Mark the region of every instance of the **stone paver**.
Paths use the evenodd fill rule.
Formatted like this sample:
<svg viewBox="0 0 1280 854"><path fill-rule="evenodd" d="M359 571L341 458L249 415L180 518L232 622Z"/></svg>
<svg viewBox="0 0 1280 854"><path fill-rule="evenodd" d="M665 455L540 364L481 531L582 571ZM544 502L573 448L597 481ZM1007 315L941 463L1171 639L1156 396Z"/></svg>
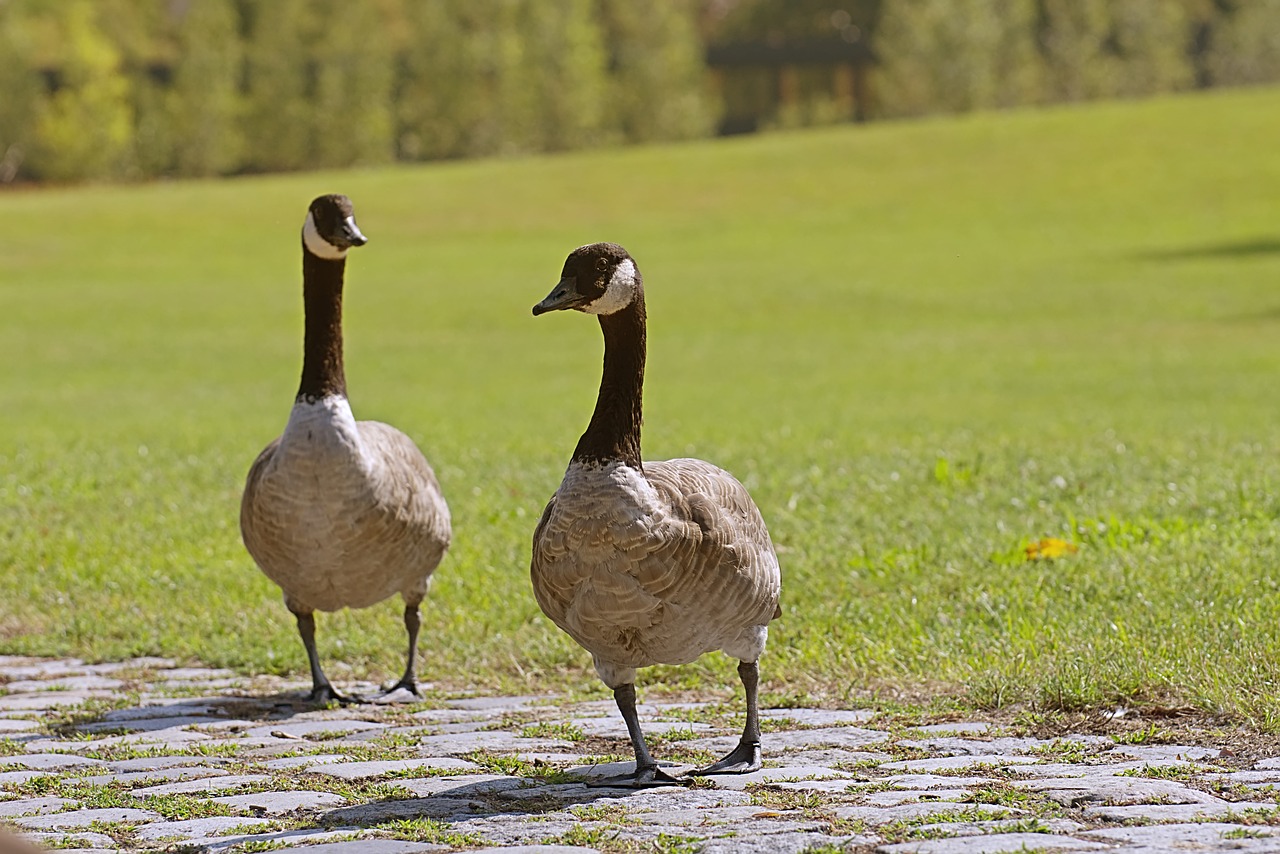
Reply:
<svg viewBox="0 0 1280 854"><path fill-rule="evenodd" d="M954 802L929 801L918 803L906 803L893 806L859 806L837 807L833 810L839 818L860 821L875 826L905 821L923 825L935 823L946 818L964 815L968 805ZM994 807L985 810L994 816L1003 817L1022 814L1022 810L1012 810L1001 807Z"/></svg>
<svg viewBox="0 0 1280 854"><path fill-rule="evenodd" d="M0 718L0 734L8 734L32 730L39 728L39 722L20 719Z"/></svg>
<svg viewBox="0 0 1280 854"><path fill-rule="evenodd" d="M1213 803L1218 800L1205 792L1191 788L1177 781L1098 774L1090 774L1082 777L1017 780L1011 784L1017 787L1040 793L1065 806L1080 806L1101 802L1110 805L1145 804L1158 803L1168 804Z"/></svg>
<svg viewBox="0 0 1280 854"><path fill-rule="evenodd" d="M0 819L10 818L29 815L37 815L73 809L78 805L76 801L69 799L57 797L36 797L0 801Z"/></svg>
<svg viewBox="0 0 1280 854"><path fill-rule="evenodd" d="M1118 744L1104 736L1082 735L1050 740L1019 736L987 721L957 721L902 728L867 710L764 708L766 768L752 774L711 778L694 785L635 790L586 785L632 769L626 732L611 700L563 703L552 696L435 697L411 706L312 707L301 700L306 685L148 659L101 664L0 656L0 820L42 845L86 851L156 849L213 852L284 848L320 854L394 854L465 849L536 854L587 854L602 846L728 854L797 854L814 849L895 854L977 854L1018 850L1151 852L1177 850L1280 851L1280 756L1243 763L1219 748L1184 744ZM737 740L736 708L717 704L645 702L638 708L656 757L677 774L732 748ZM53 730L47 723L86 703L110 707L118 696L134 700ZM368 693L376 686L343 686Z"/></svg>
<svg viewBox="0 0 1280 854"><path fill-rule="evenodd" d="M1212 803L1163 804L1140 804L1086 807L1084 813L1087 818L1101 819L1118 822L1149 820L1166 822L1203 820L1209 818L1227 818L1243 815L1247 812L1261 812L1276 813L1276 802L1225 802L1219 801Z"/></svg>
<svg viewBox="0 0 1280 854"><path fill-rule="evenodd" d="M1103 843L1040 833L1009 833L996 835L915 841L881 846L876 849L877 854L987 854L991 852L1059 851L1081 851L1105 849L1111 847Z"/></svg>
<svg viewBox="0 0 1280 854"><path fill-rule="evenodd" d="M62 754L51 754L29 753L20 755L5 757L0 757L0 769L58 770L83 767L106 766L104 762L74 755Z"/></svg>
<svg viewBox="0 0 1280 854"><path fill-rule="evenodd" d="M1117 827L1084 832L1080 836L1108 843L1126 845L1126 850L1170 851L1219 850L1225 849L1245 851L1280 851L1280 829L1267 827L1242 828L1237 824L1203 823Z"/></svg>
<svg viewBox="0 0 1280 854"><path fill-rule="evenodd" d="M300 810L316 810L344 805L346 801L342 796L326 792L302 791L284 791L209 798L211 801L225 805L237 814L272 816L288 814Z"/></svg>
<svg viewBox="0 0 1280 854"><path fill-rule="evenodd" d="M72 850L83 852L104 852L110 854L118 850L114 839L104 834L86 831L68 834L59 833L32 832L27 835L36 842L48 845L72 846Z"/></svg>
<svg viewBox="0 0 1280 854"><path fill-rule="evenodd" d="M975 766L990 765L1009 766L1023 764L1031 764L1037 761L1035 757L1012 755L1007 756L975 755L957 755L883 763L879 766L887 770L931 773L941 770L954 770L971 768Z"/></svg>
<svg viewBox="0 0 1280 854"><path fill-rule="evenodd" d="M140 840L151 841L177 839L190 840L221 836L234 831L244 834L251 828L260 827L265 829L272 827L272 821L265 819L228 816L165 822L161 821L152 823L138 829L137 836Z"/></svg>
<svg viewBox="0 0 1280 854"><path fill-rule="evenodd" d="M43 815L18 818L13 822L17 825L37 830L54 829L70 829L87 828L96 824L128 823L137 824L154 821L162 817L158 814L144 809L116 808L74 810Z"/></svg>
<svg viewBox="0 0 1280 854"><path fill-rule="evenodd" d="M6 771L0 773L0 789L7 788L25 783L31 780L47 776L49 775L45 772L37 771Z"/></svg>
<svg viewBox="0 0 1280 854"><path fill-rule="evenodd" d="M438 852L451 850L448 846L389 839L362 839L357 841L347 841L308 845L300 849L310 854L421 854L421 852ZM579 851L588 851L591 849L565 849Z"/></svg>
<svg viewBox="0 0 1280 854"><path fill-rule="evenodd" d="M248 774L244 775L225 775L184 780L178 782L134 788L130 794L142 798L154 796L180 795L221 792L259 784L266 784L272 779L268 774Z"/></svg>
<svg viewBox="0 0 1280 854"><path fill-rule="evenodd" d="M114 783L133 786L196 779L207 777L224 776L225 772L221 770L197 765L182 765L178 766L136 770L129 772L117 772L81 777L80 782L92 785L100 785Z"/></svg>
<svg viewBox="0 0 1280 854"><path fill-rule="evenodd" d="M415 759L363 762L334 762L326 761L304 766L304 770L310 773L350 780L356 780L400 774L417 770L424 772L446 770L456 774L480 770L480 766L468 761L451 758L422 758ZM412 773L405 776L417 776Z"/></svg>

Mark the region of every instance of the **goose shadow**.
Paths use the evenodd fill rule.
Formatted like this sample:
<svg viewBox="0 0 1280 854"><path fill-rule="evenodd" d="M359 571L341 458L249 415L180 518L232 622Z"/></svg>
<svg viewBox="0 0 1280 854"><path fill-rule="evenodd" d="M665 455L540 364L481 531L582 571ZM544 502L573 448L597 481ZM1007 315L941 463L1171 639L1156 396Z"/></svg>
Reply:
<svg viewBox="0 0 1280 854"><path fill-rule="evenodd" d="M686 792L684 787L665 787L658 789L637 789L590 787L584 781L588 778L571 771L557 774L549 782L533 778L492 775L490 779L468 781L443 777L416 778L412 782L417 790L414 797L402 798L391 797L359 804L334 808L315 817L317 829L352 828L366 829L390 822L426 818L450 824L484 818L535 816L567 811L576 806L602 801L629 799L666 792ZM405 784L406 780L389 780L390 785ZM633 770L634 763L615 763L629 766Z"/></svg>
<svg viewBox="0 0 1280 854"><path fill-rule="evenodd" d="M65 720L49 727L50 732L59 737L91 736L97 738L113 736L144 737L148 735L157 736L195 726L222 725L237 722L248 724L284 723L299 715L319 711L325 708L308 701L305 694L294 691L263 695L245 694L218 694L192 697L168 698L160 702L141 703L90 712L72 711Z"/></svg>
<svg viewBox="0 0 1280 854"><path fill-rule="evenodd" d="M346 834L380 828L392 823L425 819L443 825L444 832L460 834L455 843L474 843L477 829L465 826L470 821L499 818L546 822L537 825L540 836L555 836L582 819L571 815L564 816L565 825L558 825L552 814L569 811L575 806L662 793L686 791L683 787L647 789L590 788L580 781L564 782L564 774L557 781L548 783L528 778L498 777L489 780L468 782L441 777L386 781L392 784L439 782L440 790L427 795L404 798L389 797L356 805L339 807L298 820L288 829L255 834L247 832L217 839L219 846L263 843L312 845L347 838ZM392 845L392 840L362 838L353 843L376 850L375 845ZM513 838L489 843L495 846L533 844Z"/></svg>
<svg viewBox="0 0 1280 854"><path fill-rule="evenodd" d="M1129 257L1135 260L1162 263L1202 260L1246 260L1280 255L1280 237L1261 237L1247 240L1138 252ZM1267 323L1280 321L1280 307L1274 307L1220 317L1218 321L1226 323Z"/></svg>
<svg viewBox="0 0 1280 854"><path fill-rule="evenodd" d="M1156 250L1147 250L1136 253L1132 256L1138 260L1162 262L1173 262L1206 259L1246 259L1280 254L1280 237L1263 237L1245 240Z"/></svg>
<svg viewBox="0 0 1280 854"><path fill-rule="evenodd" d="M356 805L343 806L301 818L295 813L294 825L287 829L254 833L244 830L235 835L218 837L219 847L252 844L318 844L346 839L346 834L382 827L390 823L425 819L445 825L446 832L470 833L464 822L489 818L535 819L596 801L638 796L655 790L635 790L591 788L580 782L543 782L527 778L495 777L491 779L470 782L439 777L387 781L392 784L439 783L439 790L428 795L403 798L389 797ZM393 840L361 839L356 843L375 851L379 845L391 845ZM545 826L546 833L554 835L556 829L550 821ZM566 821L578 822L578 817L566 817Z"/></svg>
<svg viewBox="0 0 1280 854"><path fill-rule="evenodd" d="M1280 307L1269 308L1251 312L1239 313L1223 316L1220 321L1227 323L1271 323L1280 321Z"/></svg>

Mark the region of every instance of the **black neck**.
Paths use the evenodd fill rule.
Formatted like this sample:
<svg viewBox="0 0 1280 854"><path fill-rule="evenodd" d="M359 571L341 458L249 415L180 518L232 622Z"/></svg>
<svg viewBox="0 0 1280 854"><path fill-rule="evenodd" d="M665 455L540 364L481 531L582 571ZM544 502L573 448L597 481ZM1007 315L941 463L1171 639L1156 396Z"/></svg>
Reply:
<svg viewBox="0 0 1280 854"><path fill-rule="evenodd" d="M332 396L347 396L343 360L342 299L345 265L345 259L325 260L314 255L304 247L303 256L305 327L304 359L298 399L311 402Z"/></svg>
<svg viewBox="0 0 1280 854"><path fill-rule="evenodd" d="M636 299L625 308L615 313L598 317L605 341L603 373L596 406L589 425L579 441L573 456L574 461L600 463L620 461L636 468L642 468L640 441L642 417L642 393L646 352L646 318L643 295L637 294Z"/></svg>

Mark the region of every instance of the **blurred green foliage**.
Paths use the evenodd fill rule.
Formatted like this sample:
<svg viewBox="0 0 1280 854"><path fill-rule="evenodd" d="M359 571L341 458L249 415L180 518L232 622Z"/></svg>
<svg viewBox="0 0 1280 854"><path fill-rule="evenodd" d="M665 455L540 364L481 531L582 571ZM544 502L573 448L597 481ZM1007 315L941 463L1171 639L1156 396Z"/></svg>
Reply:
<svg viewBox="0 0 1280 854"><path fill-rule="evenodd" d="M0 0L0 181L86 181L238 174L562 150L702 137L744 110L754 128L841 122L855 115L846 64L810 63L723 68L713 77L703 63L707 46L730 42L775 46L849 42L870 47L879 61L868 88L859 83L859 116L888 117L1116 97L1280 80L1280 0L843 0L655 0L644 5L618 0Z"/></svg>
<svg viewBox="0 0 1280 854"><path fill-rule="evenodd" d="M0 181L111 179L212 175L380 164L384 162L575 149L619 142L677 139L706 135L712 127L693 3L671 0L636 8L621 0L376 0L0 0L0 82L6 93L0 111Z"/></svg>
<svg viewBox="0 0 1280 854"><path fill-rule="evenodd" d="M916 115L1112 97L1132 97L1213 85L1251 84L1280 80L1280 1L1265 0L652 0L269 0L0 0L0 182L114 180L365 166L390 162L516 154L701 137L740 112L750 114L749 127L766 128L839 122L858 116ZM873 49L879 63L853 95L845 62L723 67L713 76L704 65L707 47L732 43L798 47L822 43L855 43Z"/></svg>
<svg viewBox="0 0 1280 854"><path fill-rule="evenodd" d="M1135 97L1194 88L1255 84L1280 81L1280 3L1275 0L841 0L704 0L704 35L709 41L760 42L775 46L842 40L869 44L875 56L865 114L871 117L907 116L1119 97ZM795 91L788 102L774 105L761 127L819 124L848 119L852 113L828 66L794 70ZM759 67L724 75L720 92L729 110L762 112L760 101L778 101L779 77Z"/></svg>

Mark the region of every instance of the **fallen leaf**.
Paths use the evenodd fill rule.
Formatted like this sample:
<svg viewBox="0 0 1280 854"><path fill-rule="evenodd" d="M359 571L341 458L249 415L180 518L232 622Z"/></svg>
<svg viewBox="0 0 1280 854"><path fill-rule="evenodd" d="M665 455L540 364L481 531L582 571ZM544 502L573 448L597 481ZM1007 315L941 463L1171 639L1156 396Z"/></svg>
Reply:
<svg viewBox="0 0 1280 854"><path fill-rule="evenodd" d="M1076 553L1080 550L1077 545L1058 538L1049 537L1038 540L1028 544L1025 548L1026 560L1050 560Z"/></svg>

